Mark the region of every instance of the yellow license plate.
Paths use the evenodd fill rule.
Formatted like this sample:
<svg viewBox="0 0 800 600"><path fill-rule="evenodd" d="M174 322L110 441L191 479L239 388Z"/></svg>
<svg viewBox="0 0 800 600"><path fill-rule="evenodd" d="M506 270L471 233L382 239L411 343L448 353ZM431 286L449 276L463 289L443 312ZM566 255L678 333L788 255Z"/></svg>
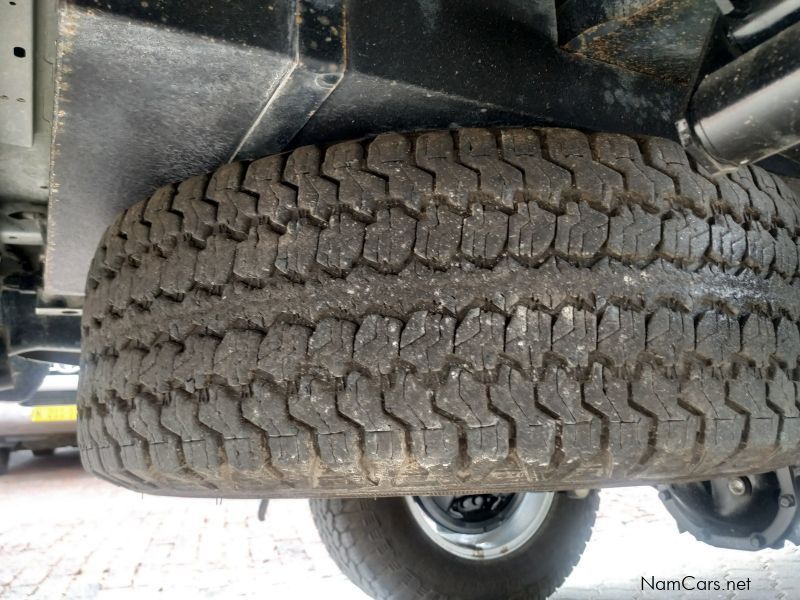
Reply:
<svg viewBox="0 0 800 600"><path fill-rule="evenodd" d="M77 405L62 405L36 406L32 408L31 419L32 422L48 422L71 421L76 421L77 417Z"/></svg>

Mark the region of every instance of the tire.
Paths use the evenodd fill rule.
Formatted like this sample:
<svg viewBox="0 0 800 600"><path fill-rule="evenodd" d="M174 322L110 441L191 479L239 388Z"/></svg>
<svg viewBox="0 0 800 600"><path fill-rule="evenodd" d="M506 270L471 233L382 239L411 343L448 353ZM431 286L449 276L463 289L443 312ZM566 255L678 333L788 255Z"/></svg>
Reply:
<svg viewBox="0 0 800 600"><path fill-rule="evenodd" d="M501 558L479 561L454 556L433 542L422 532L403 498L311 500L312 515L323 542L334 561L348 578L372 598L402 600L458 598L466 600L499 598L535 600L547 598L560 586L578 562L590 537L598 505L598 494L592 491L587 498L574 499L565 493L557 493L545 520L527 544Z"/></svg>
<svg viewBox="0 0 800 600"><path fill-rule="evenodd" d="M799 209L795 196L781 180L754 166L711 180L673 142L557 129L466 130L390 135L223 166L213 174L162 188L118 217L102 238L88 277L83 319L82 374L79 393L79 438L84 465L99 476L139 491L213 497L313 497L447 494L478 489L504 491L591 488L620 483L654 483L776 469L796 462L800 425L797 398L800 298L797 291Z"/></svg>

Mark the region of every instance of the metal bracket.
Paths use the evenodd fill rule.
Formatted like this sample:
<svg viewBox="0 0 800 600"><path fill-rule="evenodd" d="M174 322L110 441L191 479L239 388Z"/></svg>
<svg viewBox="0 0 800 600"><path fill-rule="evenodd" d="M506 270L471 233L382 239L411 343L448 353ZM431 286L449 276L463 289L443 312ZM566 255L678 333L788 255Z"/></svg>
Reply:
<svg viewBox="0 0 800 600"><path fill-rule="evenodd" d="M341 81L345 68L345 27L343 3L320 0L302 0L297 3L295 19L296 26L293 33L294 61L233 153L230 160L253 158L257 155L275 153L283 150L314 114Z"/></svg>

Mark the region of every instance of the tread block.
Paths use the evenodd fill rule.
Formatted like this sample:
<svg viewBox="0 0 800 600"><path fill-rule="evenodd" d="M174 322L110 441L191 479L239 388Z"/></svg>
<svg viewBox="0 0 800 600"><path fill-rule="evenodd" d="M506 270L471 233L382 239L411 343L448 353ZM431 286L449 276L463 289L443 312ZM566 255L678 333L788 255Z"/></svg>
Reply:
<svg viewBox="0 0 800 600"><path fill-rule="evenodd" d="M724 265L732 265L741 261L745 254L747 247L747 239L745 230L729 215L716 215L711 226L711 241L708 253L710 258Z"/></svg>
<svg viewBox="0 0 800 600"><path fill-rule="evenodd" d="M311 459L311 436L307 430L299 427L290 417L285 393L262 381L255 381L252 386L252 393L243 398L241 404L242 417L265 432L272 466L280 470L293 470L308 464Z"/></svg>
<svg viewBox="0 0 800 600"><path fill-rule="evenodd" d="M337 203L337 185L333 182L320 175L320 163L321 153L320 149L314 146L305 146L294 151L287 157L284 173L285 180L297 188L297 207L301 214L309 217L322 225L330 218L333 209Z"/></svg>
<svg viewBox="0 0 800 600"><path fill-rule="evenodd" d="M657 215L646 212L638 205L631 206L621 206L618 213L610 218L607 248L609 255L622 258L627 258L634 261L644 261L652 258L655 250L661 240L661 221Z"/></svg>
<svg viewBox="0 0 800 600"><path fill-rule="evenodd" d="M320 231L316 256L316 262L325 270L335 275L344 275L354 266L361 255L365 236L365 228L363 224L355 220L346 213L332 215L329 221L328 226Z"/></svg>
<svg viewBox="0 0 800 600"><path fill-rule="evenodd" d="M777 370L767 382L768 396L768 406L780 415L780 425L777 443L780 453L790 460L797 456L798 449L800 449L800 412L796 403L797 395L797 384L789 379L782 370Z"/></svg>
<svg viewBox="0 0 800 600"><path fill-rule="evenodd" d="M243 419L241 410L242 396L229 388L213 385L208 388L208 396L207 401L198 403L198 420L213 430L221 434L223 438L223 446L227 460L231 467L239 471L250 472L260 471L266 462L266 456L258 429Z"/></svg>
<svg viewBox="0 0 800 600"><path fill-rule="evenodd" d="M439 268L445 268L452 264L457 255L462 235L462 217L446 207L434 204L429 204L423 209L422 217L417 224L414 254L428 265Z"/></svg>
<svg viewBox="0 0 800 600"><path fill-rule="evenodd" d="M176 191L173 185L169 184L157 189L148 200L142 216L143 220L150 224L148 235L149 243L158 248L161 253L165 255L173 248L182 230L181 216L171 209Z"/></svg>
<svg viewBox="0 0 800 600"><path fill-rule="evenodd" d="M705 221L690 212L673 212L662 223L662 241L660 250L664 256L687 266L692 266L700 262L708 249L711 242L711 235L709 226Z"/></svg>
<svg viewBox="0 0 800 600"><path fill-rule="evenodd" d="M445 468L456 461L459 450L458 433L454 423L441 417L433 408L433 392L425 387L417 377L403 371L396 373L392 386L385 392L384 403L387 412L407 425L411 442L411 452L418 463L425 468Z"/></svg>
<svg viewBox="0 0 800 600"><path fill-rule="evenodd" d="M137 349L131 349L121 352L113 364L109 380L110 388L113 389L116 395L123 400L132 401L137 394L139 389L142 364L147 354L145 351Z"/></svg>
<svg viewBox="0 0 800 600"><path fill-rule="evenodd" d="M173 376L187 392L191 393L201 389L205 389L214 374L214 362L217 348L220 343L220 339L212 336L200 335L189 335L184 342L183 350L174 357Z"/></svg>
<svg viewBox="0 0 800 600"><path fill-rule="evenodd" d="M771 453L777 449L780 420L779 415L770 408L767 403L767 391L766 382L750 368L743 368L729 384L728 393L728 402L733 409L747 415L748 429L748 450L749 460L764 461L764 452Z"/></svg>
<svg viewBox="0 0 800 600"><path fill-rule="evenodd" d="M772 264L775 257L775 240L769 232L763 228L761 224L756 222L750 229L746 231L746 253L744 258L744 262L758 271L763 272L767 272Z"/></svg>
<svg viewBox="0 0 800 600"><path fill-rule="evenodd" d="M527 262L533 262L544 258L547 254L555 237L557 219L556 215L539 207L536 202L519 203L515 212L509 217L508 230L508 246L510 255Z"/></svg>
<svg viewBox="0 0 800 600"><path fill-rule="evenodd" d="M258 352L257 369L269 375L274 381L281 383L293 380L298 376L300 364L306 359L308 351L308 342L312 332L305 326L286 323L276 323L269 328L262 342Z"/></svg>
<svg viewBox="0 0 800 600"><path fill-rule="evenodd" d="M144 222L144 212L147 201L140 201L129 208L125 213L120 225L120 233L125 240L123 248L126 256L126 260L131 261L137 264L141 261L141 257L149 249L149 225Z"/></svg>
<svg viewBox="0 0 800 600"><path fill-rule="evenodd" d="M309 340L308 344L309 360L326 369L333 375L337 377L343 377L353 359L354 339L356 328L356 324L350 321L334 318L326 318L319 322Z"/></svg>
<svg viewBox="0 0 800 600"><path fill-rule="evenodd" d="M746 166L742 166L733 173L730 174L730 178L737 184L747 192L749 199L749 208L751 212L755 214L758 219L768 227L772 226L775 210L774 203L767 193L760 189L754 180L751 170Z"/></svg>
<svg viewBox="0 0 800 600"><path fill-rule="evenodd" d="M190 178L179 184L172 203L173 210L181 214L184 234L203 244L210 234L216 222L216 207L204 200L209 176L200 175Z"/></svg>
<svg viewBox="0 0 800 600"><path fill-rule="evenodd" d="M554 250L569 258L584 259L594 257L606 242L608 235L608 216L592 208L585 201L578 204L570 201L566 206L564 214L558 217Z"/></svg>
<svg viewBox="0 0 800 600"><path fill-rule="evenodd" d="M205 247L198 253L195 271L195 280L198 285L210 289L219 288L230 280L233 267L237 244L235 240L219 236L209 237Z"/></svg>
<svg viewBox="0 0 800 600"><path fill-rule="evenodd" d="M497 383L489 386L489 395L492 406L510 419L515 426L515 449L517 457L527 465L537 467L548 467L552 461L555 452L557 427L556 420L549 416L537 406L535 401L536 393L535 385L520 373L506 365L499 367Z"/></svg>
<svg viewBox="0 0 800 600"><path fill-rule="evenodd" d="M297 392L289 395L288 402L288 409L291 416L312 428L321 461L325 466L335 471L353 471L357 469L360 456L358 434L355 428L339 416L337 411L335 390L331 384L318 378L303 375L300 380Z"/></svg>
<svg viewBox="0 0 800 600"><path fill-rule="evenodd" d="M540 137L534 129L511 129L501 131L501 142L502 156L505 161L521 170L524 175L524 188L527 194L537 199L545 201L552 206L559 206L563 191L570 188L572 181L572 177L569 171L543 158Z"/></svg>
<svg viewBox="0 0 800 600"><path fill-rule="evenodd" d="M785 317L779 320L776 329L776 348L774 356L779 362L791 369L797 366L798 357L800 357L800 332L796 323Z"/></svg>
<svg viewBox="0 0 800 600"><path fill-rule="evenodd" d="M444 367L446 358L453 353L454 336L456 323L454 318L434 313L429 313L425 311L419 311L412 314L402 331L400 341L400 358L421 372L441 371Z"/></svg>
<svg viewBox="0 0 800 600"><path fill-rule="evenodd" d="M178 362L177 358L181 352L181 346L173 342L166 342L151 349L147 354L142 357L139 369L139 377L141 386L155 394L163 394L169 392L171 388L170 382L176 379L176 369Z"/></svg>
<svg viewBox="0 0 800 600"><path fill-rule="evenodd" d="M415 155L417 164L435 175L433 183L435 194L443 197L455 207L465 211L469 204L470 196L478 190L478 173L457 162L453 136L448 132L432 132L421 134L416 141Z"/></svg>
<svg viewBox="0 0 800 600"><path fill-rule="evenodd" d="M628 381L616 378L608 369L604 368L598 363L593 363L589 381L583 385L584 404L600 413L608 432L608 450L612 464L612 473L626 472L638 464L649 450L649 433L651 420L632 408L629 401Z"/></svg>
<svg viewBox="0 0 800 600"><path fill-rule="evenodd" d="M388 194L390 198L399 199L409 210L419 210L423 204L423 200L429 197L433 192L433 179L432 175L414 165L411 140L406 136L394 133L380 134L369 144L367 154L367 165L369 169L388 177Z"/></svg>
<svg viewBox="0 0 800 600"><path fill-rule="evenodd" d="M214 355L213 368L214 373L226 380L229 385L236 386L248 385L252 381L253 370L257 362L258 352L264 336L259 331L239 330L227 331L217 347Z"/></svg>
<svg viewBox="0 0 800 600"><path fill-rule="evenodd" d="M698 417L690 413L678 404L679 382L674 379L670 379L646 365L631 385L631 401L634 406L645 411L653 417L652 424L655 430L655 454L649 465L654 468L674 468L678 465L687 465L691 462L700 424Z"/></svg>
<svg viewBox="0 0 800 600"><path fill-rule="evenodd" d="M276 155L257 160L251 163L246 172L242 186L244 190L257 195L257 214L268 219L271 224L283 230L289 221L297 212L297 204L296 191L282 181L285 159L285 155Z"/></svg>
<svg viewBox="0 0 800 600"><path fill-rule="evenodd" d="M611 305L605 309L598 325L597 338L597 350L612 359L616 365L634 365L638 362L640 354L645 350L646 335L645 316L642 312L626 309Z"/></svg>
<svg viewBox="0 0 800 600"><path fill-rule="evenodd" d="M647 138L642 144L642 151L646 163L658 170L672 177L678 196L686 200L696 214L703 216L709 216L711 203L717 196L716 188L709 180L692 170L689 160L683 148L677 143L669 140L657 138Z"/></svg>
<svg viewBox="0 0 800 600"><path fill-rule="evenodd" d="M143 397L137 397L134 401L129 417L130 428L147 441L150 452L150 459L154 469L177 477L183 475L192 476L186 473L187 469L180 447L179 439L174 434L163 427L160 420L161 418L160 409L155 406L153 402Z"/></svg>
<svg viewBox="0 0 800 600"><path fill-rule="evenodd" d="M623 175L624 179L625 190L641 201L651 203L655 200L675 195L675 188L671 178L656 169L646 165L636 141L629 137L617 134L599 133L590 136L590 145L597 160Z"/></svg>
<svg viewBox="0 0 800 600"><path fill-rule="evenodd" d="M601 447L600 441L602 430L600 423L582 405L582 386L564 369L552 366L547 368L543 377L537 384L537 399L539 404L550 413L556 415L560 424L560 448L562 455L561 466L578 465L585 468L593 462Z"/></svg>
<svg viewBox="0 0 800 600"><path fill-rule="evenodd" d="M586 135L575 130L561 129L546 129L544 136L547 151L552 161L568 169L572 174L574 187L582 196L599 204L606 210L610 210L613 206L617 197L624 189L623 178L619 173L593 160L591 149Z"/></svg>
<svg viewBox="0 0 800 600"><path fill-rule="evenodd" d="M488 461L494 462L505 459L508 454L509 444L508 438L509 432L507 423L490 411L487 387L474 379L468 372L461 369L450 369L446 382L439 392L435 394L435 403L436 407L464 424L466 428L466 451L472 463Z"/></svg>
<svg viewBox="0 0 800 600"><path fill-rule="evenodd" d="M322 170L325 175L337 181L339 185L338 196L341 204L363 218L373 219L377 202L382 201L386 196L386 182L380 177L366 171L366 165L364 149L361 143L353 141L333 145L328 148L325 154L325 159L322 165Z"/></svg>
<svg viewBox="0 0 800 600"><path fill-rule="evenodd" d="M217 204L217 223L242 236L246 236L252 222L257 218L257 197L243 191L241 186L245 171L245 166L240 162L234 162L223 165L213 173L207 187L206 197Z"/></svg>
<svg viewBox="0 0 800 600"><path fill-rule="evenodd" d="M597 334L596 317L593 313L570 306L564 306L556 318L552 330L552 351L566 361L569 366L587 366L589 362L589 354L596 350Z"/></svg>
<svg viewBox="0 0 800 600"><path fill-rule="evenodd" d="M508 231L508 215L496 210L488 210L479 204L472 204L470 211L470 215L465 218L463 224L463 231L461 241L461 250L466 257L479 265L488 266L493 265L505 250Z"/></svg>
<svg viewBox="0 0 800 600"><path fill-rule="evenodd" d="M719 197L716 204L723 212L728 212L739 222L744 221L746 212L750 204L748 195L746 191L728 175L723 175L712 179L719 191Z"/></svg>
<svg viewBox="0 0 800 600"><path fill-rule="evenodd" d="M460 160L467 166L479 172L480 191L499 202L502 206L509 209L513 208L517 193L524 189L523 177L521 172L509 163L501 160L494 134L488 130L475 128L466 128L458 131L457 135Z"/></svg>
<svg viewBox="0 0 800 600"><path fill-rule="evenodd" d="M716 367L730 362L735 354L739 352L741 345L740 326L738 320L727 315L714 311L707 311L700 316L696 326L696 342L695 350L697 354L709 361Z"/></svg>
<svg viewBox="0 0 800 600"><path fill-rule="evenodd" d="M162 275L162 271L168 261L160 257L154 252L148 252L141 257L141 261L130 287L130 299L137 304L144 306L149 306L161 292L160 284Z"/></svg>
<svg viewBox="0 0 800 600"><path fill-rule="evenodd" d="M681 384L681 396L685 403L704 417L703 423L705 427L703 431L704 446L701 458L693 470L715 467L735 454L741 443L744 431L745 419L726 404L726 392L724 382L715 378L709 373L695 372L689 380Z"/></svg>
<svg viewBox="0 0 800 600"><path fill-rule="evenodd" d="M353 358L359 364L367 368L374 375L387 374L391 373L399 356L400 338L403 323L397 319L372 314L365 317L362 321L355 336L353 348Z"/></svg>
<svg viewBox="0 0 800 600"><path fill-rule="evenodd" d="M263 285L273 272L274 264L277 257L279 236L267 224L263 223L251 228L246 239L237 244L232 272L239 278L249 283Z"/></svg>
<svg viewBox="0 0 800 600"><path fill-rule="evenodd" d="M764 192L773 202L775 209L775 213L773 223L781 224L792 231L796 225L796 214L794 209L796 202L788 201L788 195L784 195L779 191L776 179L773 175L757 165L749 165L748 167L752 174L758 188Z"/></svg>
<svg viewBox="0 0 800 600"><path fill-rule="evenodd" d="M121 213L108 228L104 234L101 243L102 247L105 249L102 258L104 267L112 272L117 272L127 259L125 248L126 241L120 234L120 228L126 213Z"/></svg>
<svg viewBox="0 0 800 600"><path fill-rule="evenodd" d="M199 407L197 399L181 391L171 392L167 403L163 405L161 412L161 422L164 427L181 437L183 454L190 468L212 480L216 479L221 464L218 441L208 434L208 428L198 420L197 412Z"/></svg>
<svg viewBox="0 0 800 600"><path fill-rule="evenodd" d="M389 273L396 273L401 270L410 256L415 240L416 221L410 217L400 207L377 210L376 222L367 226L363 250L364 259L381 271Z"/></svg>
<svg viewBox="0 0 800 600"><path fill-rule="evenodd" d="M138 275L138 269L130 264L126 262L120 268L110 287L110 292L108 296L108 304L110 309L118 314L122 314L127 308L131 301L132 290L136 276Z"/></svg>
<svg viewBox="0 0 800 600"><path fill-rule="evenodd" d="M542 366L544 355L551 350L551 327L552 319L549 314L523 306L516 306L506 329L504 352L520 363L524 369L538 368Z"/></svg>
<svg viewBox="0 0 800 600"><path fill-rule="evenodd" d="M775 270L786 277L792 277L797 272L798 254L797 246L785 229L778 228L775 244Z"/></svg>
<svg viewBox="0 0 800 600"><path fill-rule="evenodd" d="M404 432L400 427L384 410L382 404L382 395L379 386L368 377L355 372L348 374L344 388L337 393L337 405L340 412L355 422L364 429L364 440L363 445L365 458L374 463L374 468L381 471L394 470L405 458Z"/></svg>
<svg viewBox="0 0 800 600"><path fill-rule="evenodd" d="M454 348L455 354L462 358L473 368L479 371L491 370L497 367L500 354L504 348L505 318L499 314L475 308L470 310L458 325L455 334L455 341Z"/></svg>
<svg viewBox="0 0 800 600"><path fill-rule="evenodd" d="M307 219L293 221L287 225L286 232L278 239L277 255L275 261L275 268L281 273L292 279L303 281L311 276L318 245L319 229Z"/></svg>
<svg viewBox="0 0 800 600"><path fill-rule="evenodd" d="M199 257L199 250L187 243L179 243L170 257L163 266L159 285L162 291L172 298L182 298L194 285L194 277Z"/></svg>
<svg viewBox="0 0 800 600"><path fill-rule="evenodd" d="M768 366L770 357L776 352L776 332L772 321L766 317L753 313L746 317L742 326L742 335L741 354L750 360L758 367Z"/></svg>
<svg viewBox="0 0 800 600"><path fill-rule="evenodd" d="M665 365L670 366L675 366L680 364L684 357L685 353L690 352L695 349L695 335L693 319L691 314L674 311L661 307L650 316L647 323L647 332L646 349Z"/></svg>

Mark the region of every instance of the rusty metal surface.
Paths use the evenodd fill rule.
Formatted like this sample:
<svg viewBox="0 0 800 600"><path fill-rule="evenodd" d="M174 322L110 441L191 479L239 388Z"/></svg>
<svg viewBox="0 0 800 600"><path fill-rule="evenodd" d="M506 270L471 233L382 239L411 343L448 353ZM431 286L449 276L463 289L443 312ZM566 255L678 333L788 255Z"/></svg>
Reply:
<svg viewBox="0 0 800 600"><path fill-rule="evenodd" d="M616 7L616 10L594 11L594 20L586 17L592 14L585 0L572 0L560 8L559 17L566 21L561 40L565 48L583 57L612 64L637 72L687 85L691 80L714 20L719 12L714 2L699 2L695 0L620 0L599 5Z"/></svg>

